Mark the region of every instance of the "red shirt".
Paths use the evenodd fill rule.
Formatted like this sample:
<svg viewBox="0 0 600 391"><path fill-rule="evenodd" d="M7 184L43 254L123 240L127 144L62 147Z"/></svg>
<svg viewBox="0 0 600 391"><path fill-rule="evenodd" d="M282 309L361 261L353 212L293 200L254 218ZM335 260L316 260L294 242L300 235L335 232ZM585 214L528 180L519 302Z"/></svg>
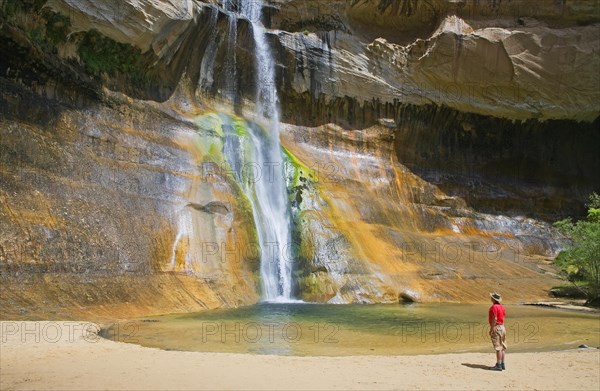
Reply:
<svg viewBox="0 0 600 391"><path fill-rule="evenodd" d="M504 324L504 320L506 313L504 308L502 304L495 303L490 307L489 312L488 320L490 325L492 325L494 317L496 317L496 325L502 325Z"/></svg>

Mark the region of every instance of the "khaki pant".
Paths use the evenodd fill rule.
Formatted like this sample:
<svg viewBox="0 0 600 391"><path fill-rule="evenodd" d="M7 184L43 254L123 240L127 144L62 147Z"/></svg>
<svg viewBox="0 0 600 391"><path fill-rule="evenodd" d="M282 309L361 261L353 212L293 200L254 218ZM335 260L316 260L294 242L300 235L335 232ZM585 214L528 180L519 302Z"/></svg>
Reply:
<svg viewBox="0 0 600 391"><path fill-rule="evenodd" d="M491 336L492 343L496 351L501 351L507 349L506 336L506 331L504 325L496 325L492 330L490 334Z"/></svg>

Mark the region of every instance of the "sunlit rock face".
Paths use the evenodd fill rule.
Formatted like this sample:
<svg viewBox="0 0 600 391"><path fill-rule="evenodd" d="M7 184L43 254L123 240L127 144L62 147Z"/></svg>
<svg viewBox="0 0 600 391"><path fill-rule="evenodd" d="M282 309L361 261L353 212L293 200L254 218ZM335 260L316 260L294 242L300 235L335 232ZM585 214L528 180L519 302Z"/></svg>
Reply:
<svg viewBox="0 0 600 391"><path fill-rule="evenodd" d="M109 94L103 101L98 101L77 90L71 90L71 98L44 99L20 85L3 81L1 97L0 176L1 180L0 239L2 317L126 317L145 314L189 311L254 303L258 299L257 278L258 256L240 252L252 240L253 220L240 206L238 191L221 171L211 171L209 176L201 168L205 155L200 147L202 128L157 106Z"/></svg>
<svg viewBox="0 0 600 391"><path fill-rule="evenodd" d="M376 118L393 103L441 104L463 111L513 119L545 118L594 120L598 115L598 81L594 75L599 63L597 52L599 47L598 26L584 25L585 21L598 23L599 11L596 2L569 2L561 8L549 3L533 10L531 2L502 3L490 1L461 3L441 1L427 2L371 0L365 1L339 2L318 6L291 1L272 17L274 26L289 27L293 14L301 19L291 32L275 32L281 42L286 73L282 77L288 88L283 93L307 93L321 104L340 98L351 98L365 111ZM327 111L335 117L338 103L334 102L326 109L311 108L306 117L328 122ZM354 122L359 125L372 123L373 119L357 113ZM386 34L394 29L406 39L402 40ZM370 21L370 34L362 33L366 20ZM316 23L320 20L338 20L341 25L336 27L335 23Z"/></svg>
<svg viewBox="0 0 600 391"><path fill-rule="evenodd" d="M136 0L128 1L108 0L99 2L93 1L58 0L49 0L45 6L69 16L73 31L87 31L92 26L101 33L117 41L130 43L138 47L144 52L151 50L158 56L165 55L167 51L171 51L181 43L182 33L193 20L196 4L191 0L169 0L165 1L149 0Z"/></svg>
<svg viewBox="0 0 600 391"><path fill-rule="evenodd" d="M275 61L276 85L280 99L284 151L292 168L285 172L293 219L294 295L305 300L331 303L421 301L482 301L491 289L501 290L511 302L541 297L557 281L549 263L564 241L546 222L578 212L588 193L599 188L600 144L598 133L600 44L598 1L539 2L370 0L332 1L267 0L263 15ZM23 8L2 8L0 32L0 201L1 317L120 317L251 304L260 300L256 228L247 200L224 158L224 125L241 122L253 112L256 93L253 33L249 21L221 8L222 1L168 0L86 1L50 0L43 10L32 0Z"/></svg>
<svg viewBox="0 0 600 391"><path fill-rule="evenodd" d="M299 294L304 300L337 303L359 302L436 301L478 301L490 286L500 286L510 279L512 287L507 294L515 301L544 295L544 287L557 281L544 259L554 256L561 245L561 237L547 224L532 219L483 214L468 207L463 199L449 196L398 162L394 149L394 132L380 125L360 130L345 130L331 124L316 128L285 126L284 143L304 165L305 182L293 189L293 198L299 201L295 223L299 248L296 266Z"/></svg>

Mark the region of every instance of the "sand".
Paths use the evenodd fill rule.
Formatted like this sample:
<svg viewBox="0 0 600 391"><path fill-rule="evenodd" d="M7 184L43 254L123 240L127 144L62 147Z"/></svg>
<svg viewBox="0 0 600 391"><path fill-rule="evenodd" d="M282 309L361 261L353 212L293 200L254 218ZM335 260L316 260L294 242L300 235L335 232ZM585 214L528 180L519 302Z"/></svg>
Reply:
<svg viewBox="0 0 600 391"><path fill-rule="evenodd" d="M600 390L600 349L587 349L556 352L508 354L507 371L495 372L487 369L494 361L493 354L469 353L437 355L403 356L295 357L167 351L111 341L100 338L95 334L96 325L85 322L40 322L2 321L0 325L0 390L109 390L266 389L343 389L446 389L509 389Z"/></svg>

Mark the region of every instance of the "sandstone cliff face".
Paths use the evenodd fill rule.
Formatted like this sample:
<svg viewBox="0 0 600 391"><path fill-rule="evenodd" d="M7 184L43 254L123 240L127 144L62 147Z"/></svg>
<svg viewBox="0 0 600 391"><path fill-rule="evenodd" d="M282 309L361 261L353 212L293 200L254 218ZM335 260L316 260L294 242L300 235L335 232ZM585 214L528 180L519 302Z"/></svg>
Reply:
<svg viewBox="0 0 600 391"><path fill-rule="evenodd" d="M390 36L373 40L353 28L353 18L339 19L346 27L331 31L328 25L321 31L297 33L277 32L286 73L282 72L283 114L289 122L312 125L334 122L346 127L365 127L383 120L398 130L396 134L396 152L401 162L451 195L465 198L471 206L495 213L526 214L552 220L575 212L582 213L581 205L588 194L600 185L596 178L600 163L594 150L598 149L599 82L595 74L600 64L598 25L574 26L597 14L592 3L579 4L592 13L578 13L573 4L566 4L564 9L542 8L536 11L523 6L509 11L501 7L483 14L472 10L455 13L469 18L467 22L454 15L444 16L450 10L445 2L431 2L441 7L436 10L437 22L431 31L414 30L414 40L404 43ZM349 11L339 4L338 16L377 2L355 2L356 6ZM317 9L321 18L337 14L324 6ZM398 19L417 19L427 13L414 11ZM392 13L390 6L387 11L365 10L364 15ZM306 28L316 28L311 19L304 19ZM279 25L287 25L283 15Z"/></svg>
<svg viewBox="0 0 600 391"><path fill-rule="evenodd" d="M314 128L286 126L283 139L286 146L312 170L304 185L297 188L298 212L296 219L300 248L296 264L299 296L306 300L339 303L357 302L361 303L411 301L476 301L485 296L487 287L496 286L509 278L514 289L507 293L510 301L543 295L545 285L556 283L555 276L541 260L556 253L562 240L550 226L535 220L483 214L468 207L462 199L449 196L433 185L420 178L399 162L395 156L393 131L380 125L361 130L343 129L333 125Z"/></svg>
<svg viewBox="0 0 600 391"><path fill-rule="evenodd" d="M294 213L297 296L320 302L395 302L399 300L478 300L501 280L510 277L519 293L507 294L509 301L538 297L556 281L544 260L557 252L562 240L548 225L528 217L551 219L572 213L598 182L600 139L598 135L600 46L598 2L546 2L532 9L530 2L373 0L323 1L271 0L263 15L277 62L276 79L281 101L284 146L297 160L289 191ZM247 21L239 18L231 35L231 20L237 16L220 8L218 1L169 0L87 1L50 0L42 10L34 0L15 10L2 3L1 41L0 196L0 252L2 317L126 316L251 304L259 299L257 254L248 252L256 242L253 217L242 193L226 171L205 169L223 165L222 110L231 121L252 111L255 92L252 32Z"/></svg>
<svg viewBox="0 0 600 391"><path fill-rule="evenodd" d="M94 28L104 35L117 41L131 44L138 47L144 52L151 50L158 56L165 56L169 52L173 52L181 42L182 35L189 24L193 22L196 6L192 0L181 0L165 1L147 0L126 2L111 0L101 2L64 0L50 0L44 5L58 12L69 16L72 32L85 31Z"/></svg>
<svg viewBox="0 0 600 391"><path fill-rule="evenodd" d="M391 43L382 37L366 44L348 33L325 32L321 34L277 33L284 50L290 52L285 63L288 70L295 69L294 73L285 75L288 89L287 95L310 93L313 99L321 99L324 104L337 98L350 97L361 103L376 100L379 108L391 104L434 104L447 106L460 111L519 120L534 119L570 119L592 121L598 116L598 82L593 75L599 65L598 50L600 46L596 26L570 28L557 30L544 27L496 28L473 29L461 19L453 16L442 21L437 31L426 39L419 39L405 46ZM359 118L357 123L370 123L374 118Z"/></svg>
<svg viewBox="0 0 600 391"><path fill-rule="evenodd" d="M373 124L387 105L434 103L467 112L519 120L569 119L591 121L598 117L600 90L595 70L600 66L598 28L600 11L596 1L566 2L560 6L548 3L533 8L530 2L467 2L433 1L426 4L408 0L396 2L384 0L313 2L279 0L272 2L265 21L275 28L286 28L291 31L273 30L271 38L278 47L277 57L281 65L278 81L284 106L294 106L303 94L310 93L309 100L326 105L336 119L341 118L332 101L350 99L370 113L365 117L348 118L353 125ZM185 72L194 79L207 76L195 70L201 60L205 62L203 69L219 85L208 88L211 93L223 92L225 67L213 69L214 63L225 64L228 53L227 20L234 16L211 4L183 0L164 2L143 1L119 2L76 2L64 0L50 0L47 7L70 17L73 32L95 30L117 41L135 46L151 58L150 69L168 69L173 73L171 85ZM240 68L254 66L246 51L253 46L243 18L238 25L236 53L240 59ZM248 99L254 95L253 79L241 73L240 94ZM312 107L310 113L295 111L294 123L301 114L320 122L332 120ZM405 40L394 39L385 32L403 25L398 32ZM365 25L369 25L369 35L361 32ZM194 51L188 41L196 41ZM376 108L366 106L376 100Z"/></svg>
<svg viewBox="0 0 600 391"><path fill-rule="evenodd" d="M539 2L524 0L501 1L491 0L466 1L432 0L424 2L416 0L335 0L329 1L269 0L273 10L269 15L269 20L274 28L294 32L311 31L344 30L363 37L364 41L372 41L379 37L398 44L408 44L419 38L425 39L433 33L446 16L455 15L468 21L474 28L493 27L514 27L526 24L544 24L554 28L593 24L599 21L597 2L592 0L552 2Z"/></svg>
<svg viewBox="0 0 600 391"><path fill-rule="evenodd" d="M239 253L225 254L220 248L231 249L249 242L253 231L253 220L239 205L239 193L217 172L207 178L199 168L204 157L198 146L201 129L150 104L136 103L118 96L99 102L80 95L81 103L43 99L19 85L2 83L1 191L2 199L0 253L3 316L39 317L91 316L100 317L196 310L253 303L257 300L256 259L242 258Z"/></svg>

